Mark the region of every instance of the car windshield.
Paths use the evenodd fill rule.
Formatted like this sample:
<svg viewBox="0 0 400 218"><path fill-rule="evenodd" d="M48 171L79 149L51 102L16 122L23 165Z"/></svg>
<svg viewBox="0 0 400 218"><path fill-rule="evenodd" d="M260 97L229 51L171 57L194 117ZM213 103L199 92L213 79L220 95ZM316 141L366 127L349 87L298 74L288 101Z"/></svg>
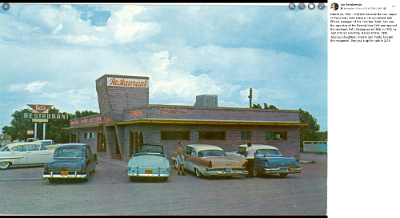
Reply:
<svg viewBox="0 0 400 218"><path fill-rule="evenodd" d="M84 156L84 150L82 149L60 149L56 150L53 157L58 158L68 157L69 158L83 158Z"/></svg>
<svg viewBox="0 0 400 218"><path fill-rule="evenodd" d="M10 151L10 149L6 146L5 146L1 148L0 151L1 152L6 151Z"/></svg>
<svg viewBox="0 0 400 218"><path fill-rule="evenodd" d="M224 151L220 150L201 150L203 151L199 151L198 154L199 157L227 157L227 156Z"/></svg>
<svg viewBox="0 0 400 218"><path fill-rule="evenodd" d="M245 155L246 147L238 147L237 153L244 155Z"/></svg>
<svg viewBox="0 0 400 218"><path fill-rule="evenodd" d="M263 155L270 156L282 156L279 150L273 149L257 149L256 152L256 156L259 155L265 156Z"/></svg>
<svg viewBox="0 0 400 218"><path fill-rule="evenodd" d="M164 146L154 145L139 145L137 149L138 151L135 153L144 154L164 154L163 147Z"/></svg>

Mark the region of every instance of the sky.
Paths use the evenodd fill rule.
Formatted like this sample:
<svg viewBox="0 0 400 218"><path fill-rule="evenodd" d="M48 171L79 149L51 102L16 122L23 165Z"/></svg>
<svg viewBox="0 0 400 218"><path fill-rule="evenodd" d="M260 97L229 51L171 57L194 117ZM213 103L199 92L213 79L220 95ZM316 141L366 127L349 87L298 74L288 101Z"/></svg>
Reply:
<svg viewBox="0 0 400 218"><path fill-rule="evenodd" d="M327 25L328 8L311 10L290 10L287 5L277 6L253 5L156 5L92 4L88 5L24 4L10 4L10 10L0 10L0 127L10 125L12 112L29 107L26 104L49 104L63 112L74 113L78 110L89 110L100 112L97 99L95 80L105 74L114 74L148 76L150 87L149 104L194 105L197 95L207 94L218 95L218 107L249 107L249 89L253 90L252 103L274 105L280 109L306 110L316 118L322 132L328 130L327 111Z"/></svg>

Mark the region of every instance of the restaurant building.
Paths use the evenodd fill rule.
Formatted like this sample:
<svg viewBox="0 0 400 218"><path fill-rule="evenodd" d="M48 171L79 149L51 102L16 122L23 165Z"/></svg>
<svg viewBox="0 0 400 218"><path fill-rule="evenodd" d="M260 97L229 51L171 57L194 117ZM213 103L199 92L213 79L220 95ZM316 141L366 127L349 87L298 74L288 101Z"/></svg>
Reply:
<svg viewBox="0 0 400 218"><path fill-rule="evenodd" d="M171 160L172 152L178 148L178 142L182 141L185 150L187 144L192 144L196 143L217 145L227 151L235 151L238 145L250 142L254 144L266 144L275 146L286 156L295 156L300 157L300 127L308 125L299 121L299 110L264 109L223 107L218 107L218 95L197 95L193 106L177 105L149 104L149 77L105 74L96 80L96 87L100 112L99 114L71 120L70 125L70 141L87 143L91 145L94 152L102 152L110 158L129 160L132 154L132 150L140 143L152 143L164 145L167 156Z"/></svg>

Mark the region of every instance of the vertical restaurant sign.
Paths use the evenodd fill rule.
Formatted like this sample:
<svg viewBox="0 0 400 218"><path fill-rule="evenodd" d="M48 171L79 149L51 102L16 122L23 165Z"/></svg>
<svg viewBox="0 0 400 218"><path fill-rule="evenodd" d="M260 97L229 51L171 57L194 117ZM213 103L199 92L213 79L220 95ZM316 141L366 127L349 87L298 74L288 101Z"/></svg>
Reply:
<svg viewBox="0 0 400 218"><path fill-rule="evenodd" d="M148 88L149 86L149 80L147 79L135 79L123 78L107 77L107 86L111 86L128 87L139 87Z"/></svg>
<svg viewBox="0 0 400 218"><path fill-rule="evenodd" d="M50 105L36 104L26 104L31 108L37 113L48 113L48 109L52 107L54 105Z"/></svg>

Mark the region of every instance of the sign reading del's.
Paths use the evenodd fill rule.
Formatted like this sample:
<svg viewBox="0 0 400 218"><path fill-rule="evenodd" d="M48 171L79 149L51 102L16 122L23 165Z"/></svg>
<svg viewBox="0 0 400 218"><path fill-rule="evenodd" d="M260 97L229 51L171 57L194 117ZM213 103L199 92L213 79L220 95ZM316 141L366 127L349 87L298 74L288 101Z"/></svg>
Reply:
<svg viewBox="0 0 400 218"><path fill-rule="evenodd" d="M23 119L31 119L33 123L34 122L48 122L49 119L69 119L69 114L64 112L64 113L51 114L50 115L49 110L53 105L36 104L27 104L29 107L33 109L33 112L31 113L23 113Z"/></svg>
<svg viewBox="0 0 400 218"><path fill-rule="evenodd" d="M34 112L41 113L48 113L48 109L52 107L54 105L50 105L36 104L27 104L28 106L34 110Z"/></svg>

